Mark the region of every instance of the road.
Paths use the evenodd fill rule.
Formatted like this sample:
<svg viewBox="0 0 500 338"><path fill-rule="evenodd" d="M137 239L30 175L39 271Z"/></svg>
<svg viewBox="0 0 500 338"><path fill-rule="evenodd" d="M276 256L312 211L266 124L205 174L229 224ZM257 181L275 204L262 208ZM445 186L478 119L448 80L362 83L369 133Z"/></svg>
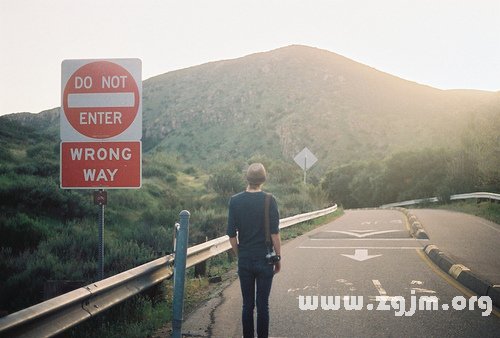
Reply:
<svg viewBox="0 0 500 338"><path fill-rule="evenodd" d="M411 212L424 224L426 233L428 234L432 242L438 243L439 248L455 261L466 266L479 275L495 285L500 285L500 225L475 216L462 213L443 210L423 209L412 209Z"/></svg>
<svg viewBox="0 0 500 338"><path fill-rule="evenodd" d="M285 244L282 249L283 263L282 272L275 276L270 302L271 323L269 334L273 337L416 337L424 336L445 337L499 337L500 320L496 311L487 315L489 308L486 303L480 302L483 309L479 308L477 302L473 304L474 310L469 310L467 301L472 294L442 272L424 255L422 248L430 241L413 239L409 235L407 222L403 213L393 210L352 210L336 220ZM210 337L241 337L240 311L241 301L238 280L225 289L210 315L211 321L208 331ZM343 296L353 296L361 306L359 310L346 310L350 303L343 301ZM327 301L335 301L341 307L337 310L328 309ZM466 305L464 310L455 310L452 305ZM428 303L419 305L422 296L427 297ZM423 309L436 305L438 310ZM416 305L412 306L412 299Z"/></svg>

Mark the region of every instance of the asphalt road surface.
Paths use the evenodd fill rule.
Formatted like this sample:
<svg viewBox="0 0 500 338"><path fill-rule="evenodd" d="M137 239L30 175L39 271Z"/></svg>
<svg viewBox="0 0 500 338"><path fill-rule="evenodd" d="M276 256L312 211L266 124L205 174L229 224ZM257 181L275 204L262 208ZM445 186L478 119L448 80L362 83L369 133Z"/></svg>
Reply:
<svg viewBox="0 0 500 338"><path fill-rule="evenodd" d="M443 210L423 209L412 209L411 212L416 215L423 225L432 242L438 245L439 249L444 252L456 262L464 265L494 285L500 285L500 225L472 215L462 213Z"/></svg>
<svg viewBox="0 0 500 338"><path fill-rule="evenodd" d="M283 261L282 272L275 276L270 301L270 336L275 337L480 337L500 337L500 321L497 310L493 309L483 299L473 302L469 298L473 295L435 267L423 253L422 248L430 242L426 240L417 240L410 237L405 217L401 212L393 210L353 210L334 221L285 244L282 250ZM210 314L211 322L207 332L210 337L241 337L241 298L238 280L226 288Z"/></svg>

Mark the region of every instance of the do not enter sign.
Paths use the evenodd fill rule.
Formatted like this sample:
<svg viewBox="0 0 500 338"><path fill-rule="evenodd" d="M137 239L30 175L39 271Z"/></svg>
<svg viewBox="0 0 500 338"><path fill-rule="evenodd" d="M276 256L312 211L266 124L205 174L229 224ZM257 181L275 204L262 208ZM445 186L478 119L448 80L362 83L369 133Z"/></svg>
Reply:
<svg viewBox="0 0 500 338"><path fill-rule="evenodd" d="M142 153L141 148L142 128L142 98L141 59L102 59L100 60L65 60L62 64L61 82L62 112L60 116L61 154L61 189L85 189L140 188L142 177Z"/></svg>
<svg viewBox="0 0 500 338"><path fill-rule="evenodd" d="M125 140L141 139L142 129L142 117L141 110L142 88L140 72L141 66L139 59L122 59L120 60L67 60L63 62L62 105L64 116L61 116L61 137L63 141L81 140L87 138L106 140L116 140L125 133Z"/></svg>

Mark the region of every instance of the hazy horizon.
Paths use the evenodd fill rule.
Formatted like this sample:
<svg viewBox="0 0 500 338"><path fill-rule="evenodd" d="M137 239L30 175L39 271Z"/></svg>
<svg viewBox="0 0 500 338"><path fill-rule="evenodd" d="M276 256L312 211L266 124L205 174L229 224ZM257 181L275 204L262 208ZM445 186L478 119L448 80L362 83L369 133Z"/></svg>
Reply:
<svg viewBox="0 0 500 338"><path fill-rule="evenodd" d="M0 3L0 34L4 47L0 57L1 89L0 115L19 112L38 112L60 106L61 61L69 59L140 58L143 63L143 79L169 72L211 62L237 58L294 44L310 46L327 50L403 79L440 89L471 89L493 91L500 91L500 31L497 26L500 19L500 2L457 0L390 0L316 1L311 4L300 1L257 1L237 3L226 0L220 0L204 3L189 0L181 3L171 1L138 3L130 0L123 0L118 7L111 1L90 0L78 5L61 0L42 2L20 0Z"/></svg>

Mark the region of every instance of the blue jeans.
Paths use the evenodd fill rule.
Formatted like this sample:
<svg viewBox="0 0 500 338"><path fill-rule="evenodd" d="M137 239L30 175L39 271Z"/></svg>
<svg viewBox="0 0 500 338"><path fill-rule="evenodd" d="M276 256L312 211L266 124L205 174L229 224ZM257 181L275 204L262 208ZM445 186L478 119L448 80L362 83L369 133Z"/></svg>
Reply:
<svg viewBox="0 0 500 338"><path fill-rule="evenodd" d="M254 309L256 303L257 309L257 334L259 338L263 338L268 337L269 325L269 297L271 289L274 272L273 265L268 264L265 257L259 257L257 258L240 258L238 262L238 272L243 300L242 317L243 334L245 338L254 338Z"/></svg>

